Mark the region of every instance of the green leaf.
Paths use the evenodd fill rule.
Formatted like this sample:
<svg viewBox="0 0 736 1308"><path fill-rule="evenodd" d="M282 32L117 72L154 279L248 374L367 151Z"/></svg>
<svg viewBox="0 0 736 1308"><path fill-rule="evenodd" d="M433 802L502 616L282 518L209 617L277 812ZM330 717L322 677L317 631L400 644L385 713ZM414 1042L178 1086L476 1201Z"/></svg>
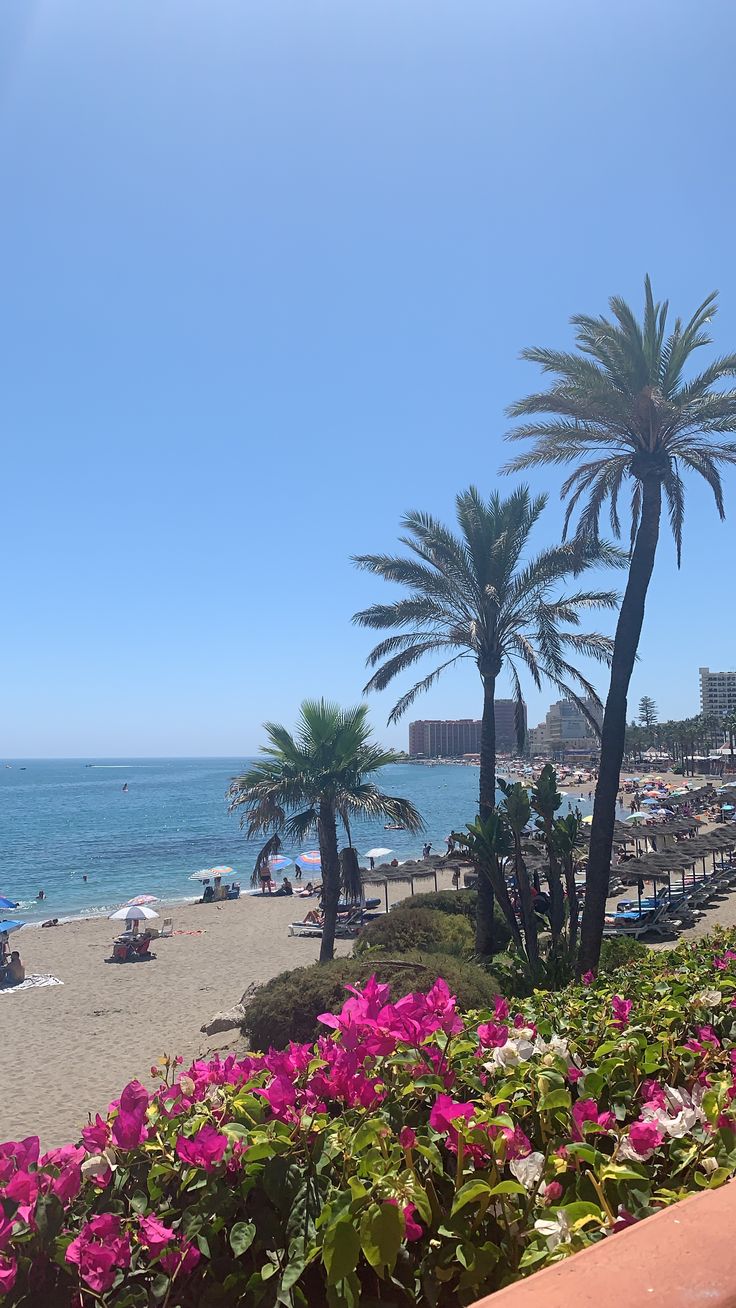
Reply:
<svg viewBox="0 0 736 1308"><path fill-rule="evenodd" d="M551 1111L555 1109L570 1108L571 1104L571 1096L569 1091L565 1089L556 1089L541 1097L538 1104L539 1111Z"/></svg>
<svg viewBox="0 0 736 1308"><path fill-rule="evenodd" d="M379 1205L373 1204L366 1212L361 1223L360 1237L362 1250L368 1262L379 1272L384 1268L392 1270L400 1249L404 1231L403 1215L397 1205L384 1202Z"/></svg>
<svg viewBox="0 0 736 1308"><path fill-rule="evenodd" d="M322 1247L322 1258L327 1272L328 1284L333 1285L341 1281L355 1270L360 1252L360 1235L351 1220L342 1218L325 1231Z"/></svg>
<svg viewBox="0 0 736 1308"><path fill-rule="evenodd" d="M525 1187L516 1181L509 1180L505 1180L493 1186L490 1190L491 1196L509 1194L526 1194Z"/></svg>
<svg viewBox="0 0 736 1308"><path fill-rule="evenodd" d="M493 1192L489 1183L483 1180L475 1180L466 1183L457 1191L452 1205L451 1216L455 1215L468 1205L484 1197L490 1196Z"/></svg>
<svg viewBox="0 0 736 1308"><path fill-rule="evenodd" d="M229 1240L230 1246L237 1258L243 1255L252 1245L256 1235L256 1228L253 1222L240 1222L234 1224L230 1231Z"/></svg>

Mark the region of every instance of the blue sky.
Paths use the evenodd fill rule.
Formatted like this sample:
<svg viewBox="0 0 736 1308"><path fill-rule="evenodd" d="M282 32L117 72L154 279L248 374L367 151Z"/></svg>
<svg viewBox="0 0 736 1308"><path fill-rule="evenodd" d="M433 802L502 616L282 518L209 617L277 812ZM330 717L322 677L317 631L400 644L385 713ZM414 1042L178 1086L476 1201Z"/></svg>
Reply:
<svg viewBox="0 0 736 1308"><path fill-rule="evenodd" d="M728 0L593 4L588 0L299 0L4 0L0 9L0 143L2 275L0 294L0 503L3 533L0 749L5 755L246 754L258 746L263 718L290 721L305 694L357 700L369 635L350 626L351 613L391 590L351 569L350 553L391 549L403 510L421 507L449 517L455 492L472 481L490 491L506 458L504 407L538 380L517 354L528 343L567 345L572 311L602 311L614 291L639 303L644 272L683 314L718 287L722 305L713 329L718 350L736 349L732 63L736 13ZM734 623L722 603L732 593L736 476L727 474L730 523L720 526L705 489L690 483L685 558L678 576L670 539L662 539L631 698L652 694L665 717L697 711L697 666L734 667ZM412 716L475 716L480 708L476 678L470 666L428 694ZM530 478L551 493L540 545L559 530L558 474ZM390 697L372 698L375 725L383 739L404 746L408 727L384 731ZM538 721L552 696L527 688L530 721Z"/></svg>

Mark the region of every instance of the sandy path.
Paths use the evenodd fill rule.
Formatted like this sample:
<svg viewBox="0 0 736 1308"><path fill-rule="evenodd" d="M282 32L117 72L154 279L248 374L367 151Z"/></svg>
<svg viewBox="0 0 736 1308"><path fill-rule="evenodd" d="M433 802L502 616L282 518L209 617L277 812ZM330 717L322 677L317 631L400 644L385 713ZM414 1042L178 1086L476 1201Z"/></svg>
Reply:
<svg viewBox="0 0 736 1308"><path fill-rule="evenodd" d="M154 944L156 960L124 966L106 963L116 926L104 918L64 924L52 929L27 928L13 937L28 973L53 974L65 983L60 986L0 995L0 1028L4 1040L0 1081L0 1141L38 1133L47 1148L76 1138L90 1111L102 1110L134 1076L150 1084L150 1067L163 1053L182 1053L186 1059L234 1039L232 1032L208 1041L199 1029L214 1013L235 1003L249 984L318 959L319 941L287 936L288 922L301 919L314 900L244 898L219 905L176 906L169 910L176 930L203 934L181 934ZM391 888L390 903L406 896L409 886ZM450 887L450 873L438 874L441 888ZM416 884L417 891L434 889L430 880ZM351 943L341 941L337 952L350 953Z"/></svg>

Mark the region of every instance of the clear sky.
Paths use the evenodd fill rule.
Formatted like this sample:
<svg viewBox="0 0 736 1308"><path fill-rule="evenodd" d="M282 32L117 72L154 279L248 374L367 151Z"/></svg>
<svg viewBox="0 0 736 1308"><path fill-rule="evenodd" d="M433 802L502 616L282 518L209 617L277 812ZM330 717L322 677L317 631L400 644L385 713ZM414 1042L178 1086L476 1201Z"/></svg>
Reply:
<svg viewBox="0 0 736 1308"><path fill-rule="evenodd" d="M5 755L246 754L258 746L263 718L291 721L303 696L324 694L350 704L360 695L370 634L350 627L351 612L394 590L353 571L349 554L392 549L402 511L420 507L448 517L455 492L473 481L488 492L506 456L504 407L538 382L517 354L525 344L568 345L571 312L604 310L608 294L621 293L639 305L644 273L685 314L716 287L722 294L714 334L719 350L736 349L736 267L733 256L736 10L730 0L616 0L92 0L2 0L0 7L0 398L2 565L0 663L0 752ZM663 535L631 698L653 694L664 717L697 712L697 668L735 665L733 606L736 476L727 475L730 521L721 527L705 488L690 482L683 568L677 573L670 539ZM477 676L469 665L424 698L410 716L478 716ZM558 534L560 477L554 471L530 479L551 494L540 545ZM405 746L408 724L385 731L391 692L372 698L374 723L384 740ZM531 723L556 696L527 688Z"/></svg>

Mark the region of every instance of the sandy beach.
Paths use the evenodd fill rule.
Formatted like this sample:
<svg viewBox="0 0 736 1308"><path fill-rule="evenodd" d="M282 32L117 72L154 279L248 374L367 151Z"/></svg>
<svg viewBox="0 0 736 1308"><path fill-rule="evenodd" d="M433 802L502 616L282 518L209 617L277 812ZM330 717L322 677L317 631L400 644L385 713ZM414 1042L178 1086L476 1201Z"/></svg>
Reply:
<svg viewBox="0 0 736 1308"><path fill-rule="evenodd" d="M153 943L154 961L122 965L107 963L117 924L100 918L63 923L54 928L27 927L13 936L13 946L20 950L27 974L50 974L64 982L61 986L0 993L0 1019L4 1040L3 1074L0 1084L0 1141L38 1133L46 1149L76 1139L88 1113L103 1110L133 1077L151 1085L150 1068L162 1054L182 1054L187 1061L201 1053L234 1043L236 1031L207 1039L199 1029L218 1011L232 1006L251 983L263 981L284 970L316 961L319 941L288 936L288 923L302 918L315 899L245 897L218 905L155 906L161 917L173 916L174 937ZM410 892L407 884L390 887L389 903L396 902ZM451 873L439 872L439 888L451 888ZM415 883L417 892L434 889L431 879ZM337 953L350 954L351 942L338 942Z"/></svg>

